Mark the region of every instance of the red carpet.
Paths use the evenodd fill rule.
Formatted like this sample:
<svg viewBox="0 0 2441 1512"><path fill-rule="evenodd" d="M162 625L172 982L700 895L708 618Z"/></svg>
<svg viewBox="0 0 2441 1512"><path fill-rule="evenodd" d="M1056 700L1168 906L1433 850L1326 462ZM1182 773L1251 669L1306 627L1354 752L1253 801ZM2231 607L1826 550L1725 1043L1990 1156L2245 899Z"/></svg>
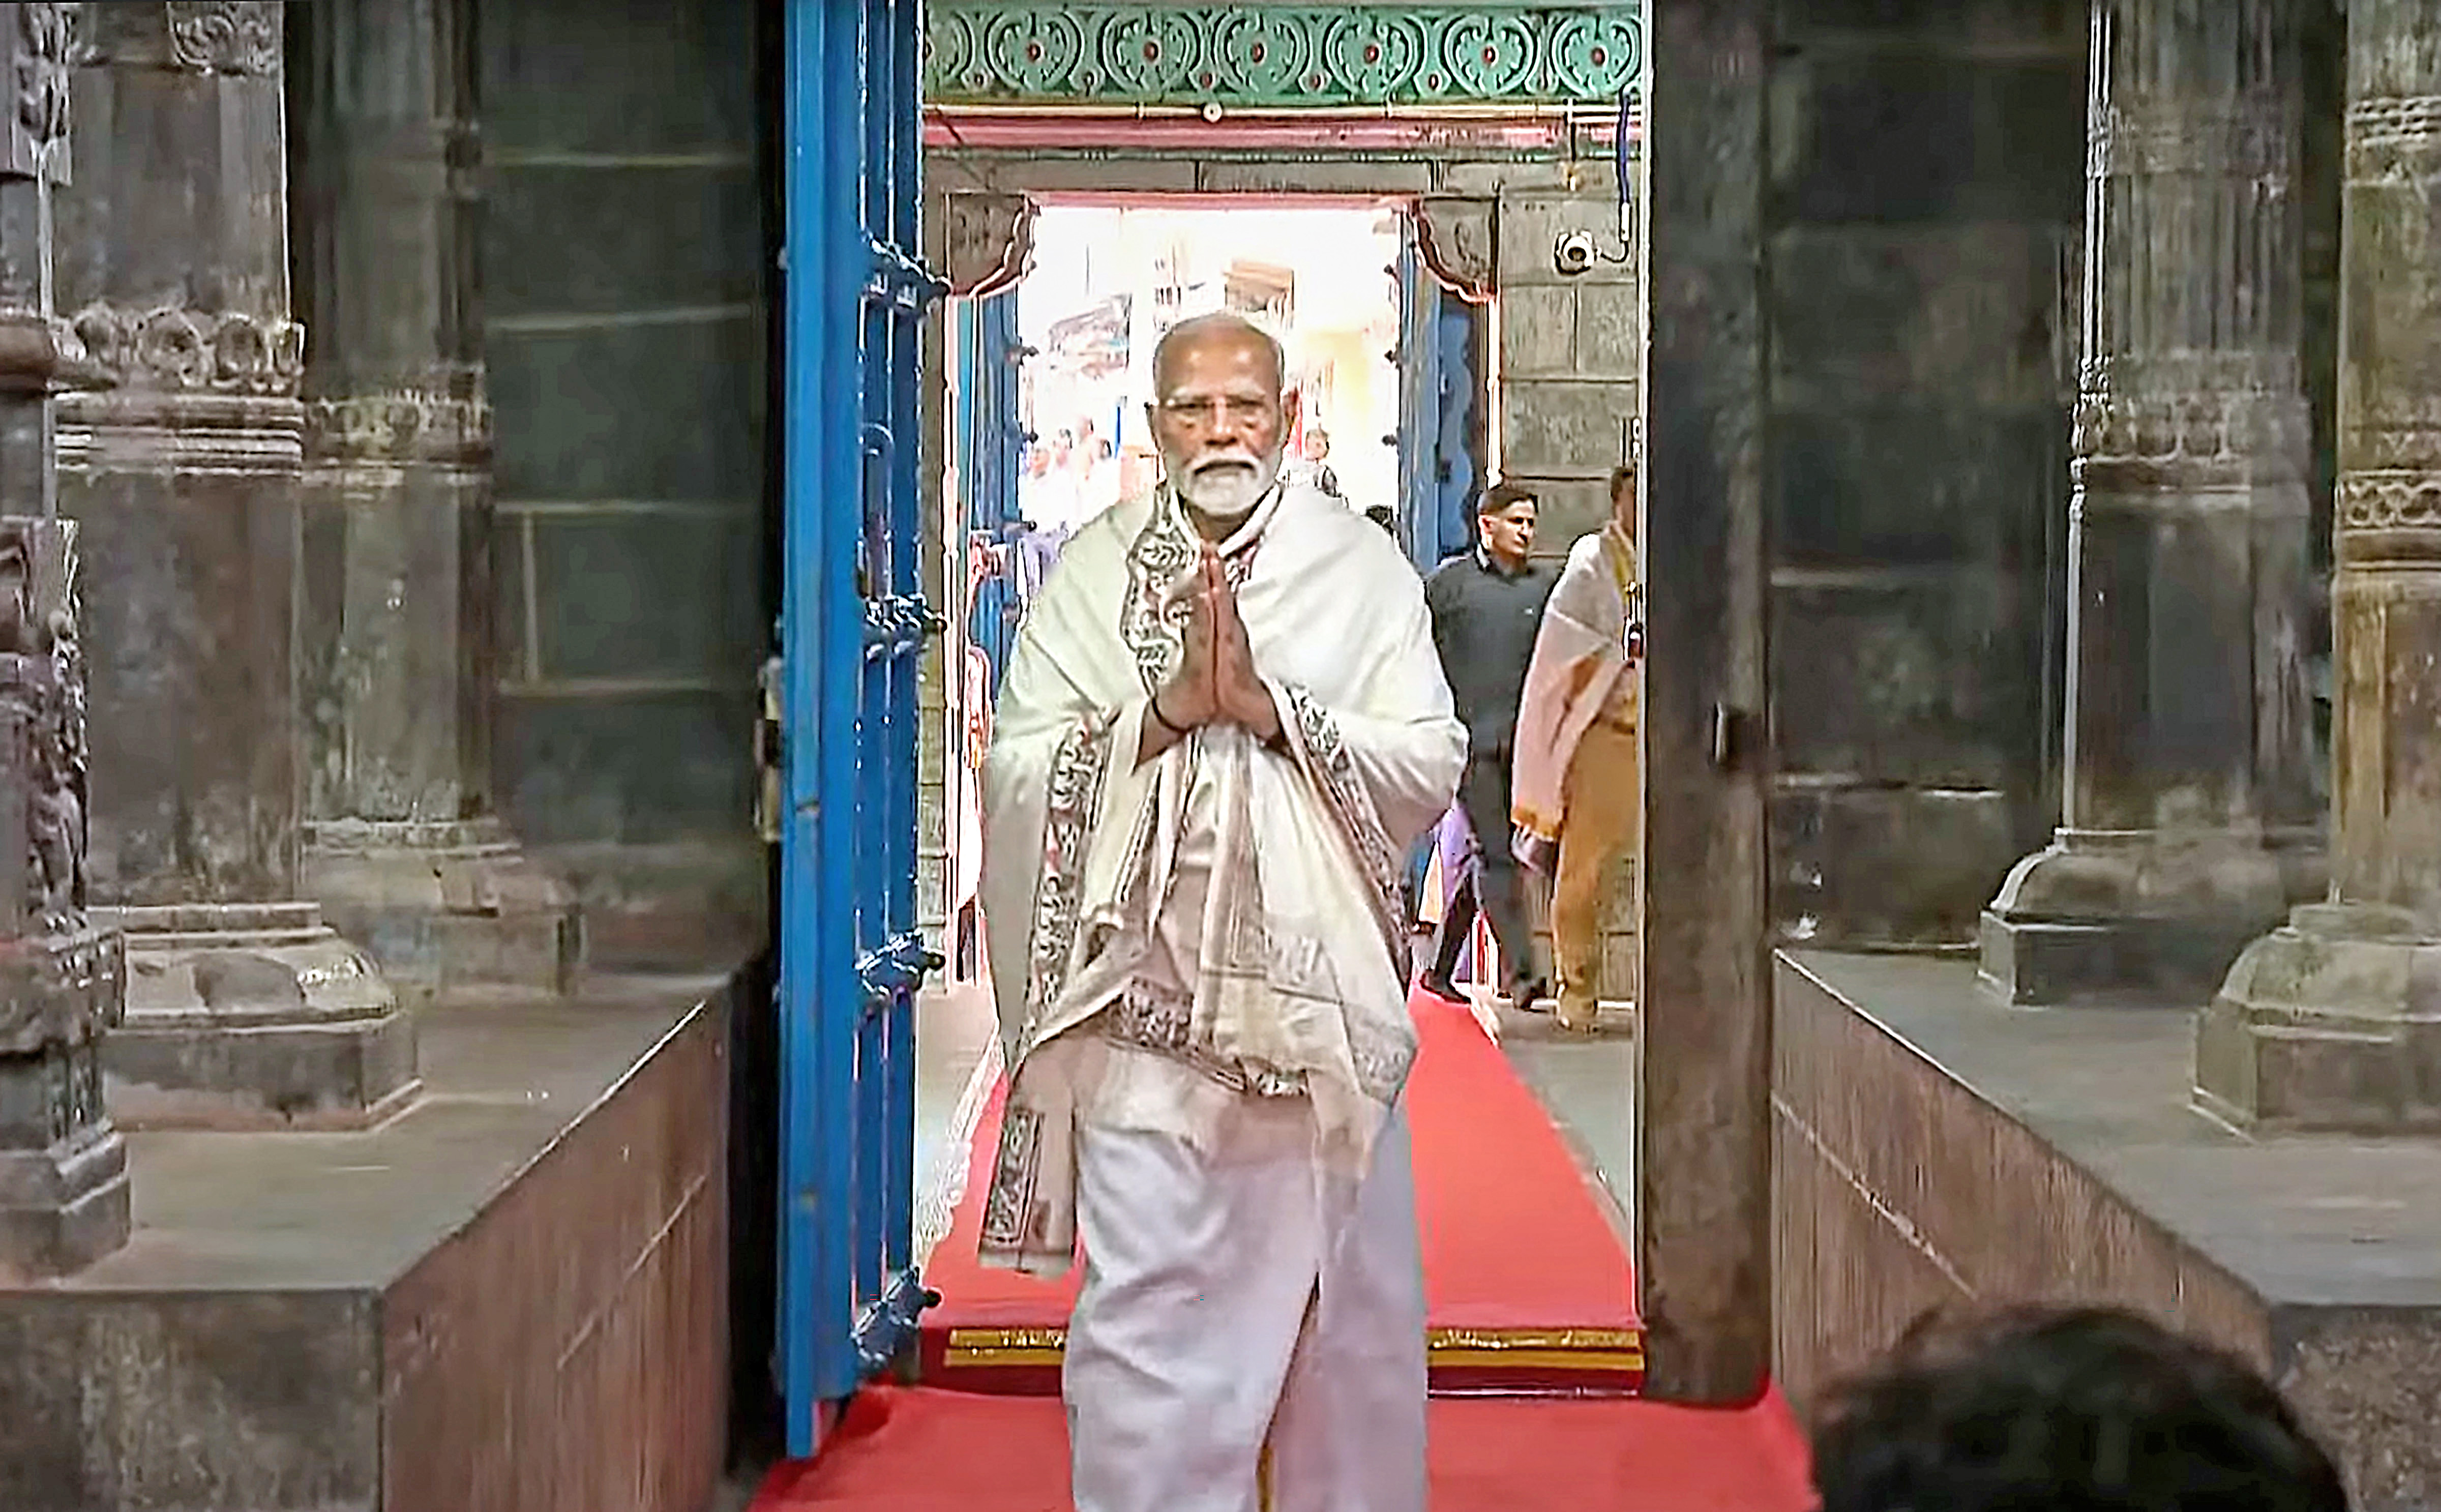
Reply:
<svg viewBox="0 0 2441 1512"><path fill-rule="evenodd" d="M1785 1406L1776 1395L1743 1412L1704 1412L1626 1400L1444 1398L1432 1403L1430 1469L1434 1512L1805 1512L1813 1505L1804 1446ZM797 1512L853 1507L861 1512L1069 1512L1065 1415L1056 1400L873 1388L859 1396L820 1460L775 1469L750 1512Z"/></svg>
<svg viewBox="0 0 2441 1512"><path fill-rule="evenodd" d="M1642 1379L1642 1348L1628 1259L1558 1133L1536 1099L1466 1010L1419 995L1414 1004L1422 1047L1408 1093L1428 1303L1435 1391L1632 1393ZM1057 1395L1059 1353L1078 1273L1054 1284L980 1266L974 1255L980 1213L1001 1122L998 1094L976 1128L967 1188L949 1233L926 1269L927 1280L946 1300L926 1315L921 1364L927 1384L974 1392Z"/></svg>

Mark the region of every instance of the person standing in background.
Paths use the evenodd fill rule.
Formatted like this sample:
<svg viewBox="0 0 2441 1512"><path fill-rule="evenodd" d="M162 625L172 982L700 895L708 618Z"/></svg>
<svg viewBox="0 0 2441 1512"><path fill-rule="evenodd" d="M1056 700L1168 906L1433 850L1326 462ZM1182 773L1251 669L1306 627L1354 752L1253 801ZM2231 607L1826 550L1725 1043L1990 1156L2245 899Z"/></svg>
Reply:
<svg viewBox="0 0 2441 1512"><path fill-rule="evenodd" d="M1046 534L1062 534L1076 526L1079 513L1079 495L1076 477L1056 449L1037 444L1028 453L1026 476L1020 482L1019 510L1032 531Z"/></svg>
<svg viewBox="0 0 2441 1512"><path fill-rule="evenodd" d="M1512 811L1514 855L1530 872L1556 876L1551 913L1559 989L1557 1015L1562 1027L1584 1033L1597 1026L1602 906L1615 861L1634 846L1640 829L1638 671L1643 650L1635 534L1636 493L1634 468L1622 465L1611 475L1611 520L1574 544L1542 618L1517 718Z"/></svg>
<svg viewBox="0 0 2441 1512"><path fill-rule="evenodd" d="M1076 451L1077 490L1080 525L1118 502L1121 496L1119 468L1112 459L1109 442L1094 436L1089 431Z"/></svg>
<svg viewBox="0 0 2441 1512"><path fill-rule="evenodd" d="M1325 495L1344 499L1345 495L1335 473L1328 461L1330 446L1329 434L1318 426L1309 426L1305 431L1300 448L1301 460L1296 471L1300 478Z"/></svg>
<svg viewBox="0 0 2441 1512"><path fill-rule="evenodd" d="M1457 800L1473 837L1472 857L1442 922L1433 962L1420 979L1425 991L1458 1001L1453 976L1479 909L1489 917L1507 978L1502 987L1517 1008L1531 1009L1542 1001L1546 987L1534 967L1523 876L1510 846L1511 765L1519 706L1544 608L1559 577L1555 566L1530 560L1539 503L1530 489L1506 481L1484 494L1478 512L1478 547L1437 568L1424 585L1436 646L1460 718L1469 731L1469 755Z"/></svg>

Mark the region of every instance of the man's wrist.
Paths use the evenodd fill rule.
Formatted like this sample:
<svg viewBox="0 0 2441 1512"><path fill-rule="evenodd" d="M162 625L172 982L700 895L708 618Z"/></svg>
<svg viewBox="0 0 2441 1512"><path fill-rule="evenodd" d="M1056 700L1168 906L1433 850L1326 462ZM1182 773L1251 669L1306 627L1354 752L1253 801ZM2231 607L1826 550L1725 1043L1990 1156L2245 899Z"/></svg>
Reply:
<svg viewBox="0 0 2441 1512"><path fill-rule="evenodd" d="M1165 713L1158 691L1148 696L1148 706L1151 718L1161 727L1174 736L1184 737L1189 733L1191 727L1173 719Z"/></svg>
<svg viewBox="0 0 2441 1512"><path fill-rule="evenodd" d="M1247 698L1247 707L1238 717L1238 722L1264 745L1276 745L1285 738L1285 728L1276 700L1267 686L1257 683Z"/></svg>

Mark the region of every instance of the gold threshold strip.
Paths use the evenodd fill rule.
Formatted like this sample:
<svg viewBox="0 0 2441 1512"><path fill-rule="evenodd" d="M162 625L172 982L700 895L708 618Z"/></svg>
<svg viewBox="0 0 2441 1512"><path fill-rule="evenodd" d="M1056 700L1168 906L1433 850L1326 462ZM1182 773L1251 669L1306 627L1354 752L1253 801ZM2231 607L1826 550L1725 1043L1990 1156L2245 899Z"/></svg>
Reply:
<svg viewBox="0 0 2441 1512"><path fill-rule="evenodd" d="M1640 1330L1583 1328L1502 1330L1498 1329L1434 1328L1428 1334L1428 1358L1434 1365L1545 1369L1608 1373L1641 1370L1645 1364ZM1065 1328L953 1328L948 1331L943 1363L949 1367L985 1368L1058 1365L1064 1354Z"/></svg>

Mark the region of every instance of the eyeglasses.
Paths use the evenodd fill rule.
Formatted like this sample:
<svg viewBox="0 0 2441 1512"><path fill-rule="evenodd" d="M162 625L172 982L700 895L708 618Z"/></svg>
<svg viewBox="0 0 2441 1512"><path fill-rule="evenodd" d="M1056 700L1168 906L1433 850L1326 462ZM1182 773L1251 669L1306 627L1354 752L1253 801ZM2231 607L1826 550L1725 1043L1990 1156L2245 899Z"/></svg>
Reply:
<svg viewBox="0 0 2441 1512"><path fill-rule="evenodd" d="M1208 428L1224 425L1240 428L1270 419L1276 413L1276 402L1240 397L1220 396L1205 399L1174 399L1161 402L1159 411L1173 423L1192 427Z"/></svg>

